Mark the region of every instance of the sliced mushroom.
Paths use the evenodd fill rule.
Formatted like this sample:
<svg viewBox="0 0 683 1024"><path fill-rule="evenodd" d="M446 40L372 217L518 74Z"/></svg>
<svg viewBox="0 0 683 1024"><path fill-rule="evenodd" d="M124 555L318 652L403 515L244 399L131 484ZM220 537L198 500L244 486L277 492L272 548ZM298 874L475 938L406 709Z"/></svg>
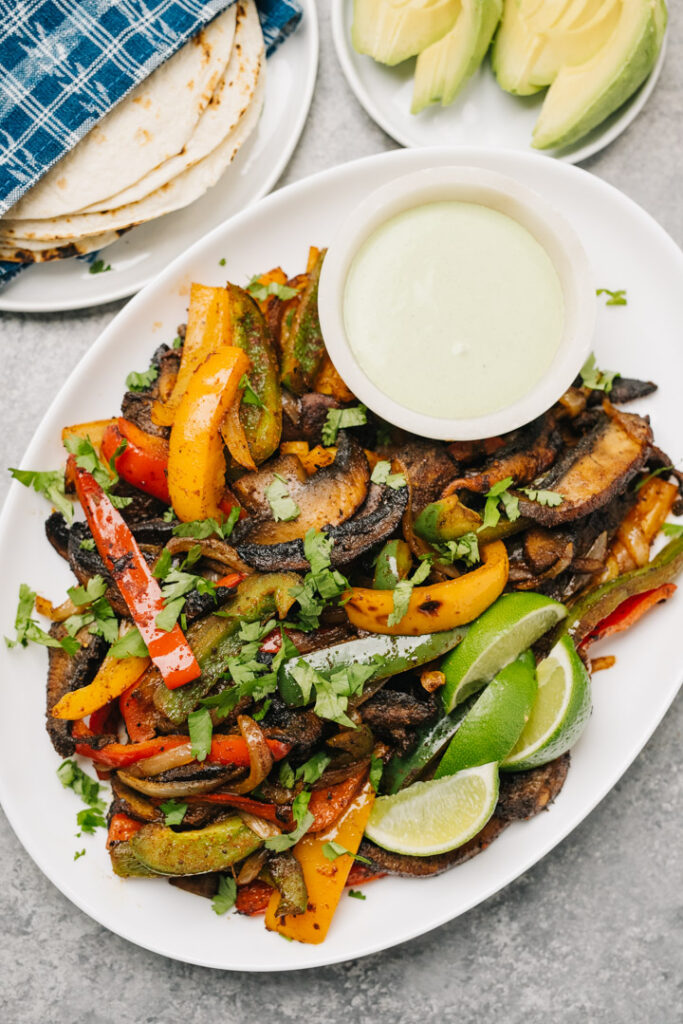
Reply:
<svg viewBox="0 0 683 1024"><path fill-rule="evenodd" d="M307 530L339 525L349 519L363 503L367 495L370 477L368 461L360 445L347 432L340 432L336 456L332 463L308 477L298 458L292 455L282 456L257 473L246 474L235 483L234 490L240 501L257 520L245 520L239 536L252 544L277 544L305 537ZM289 496L299 508L299 514L291 521L276 521L266 493L278 476L284 480Z"/></svg>
<svg viewBox="0 0 683 1024"><path fill-rule="evenodd" d="M71 731L74 722L52 717L51 711L60 699L67 693L87 685L92 681L106 653L107 644L101 637L87 634L87 645L81 648L75 655L71 656L60 647L48 649L48 671L46 709L46 727L51 741L56 751L63 757L71 756L74 752L75 746ZM62 639L67 635L63 625L56 623L50 628L50 634L53 638Z"/></svg>

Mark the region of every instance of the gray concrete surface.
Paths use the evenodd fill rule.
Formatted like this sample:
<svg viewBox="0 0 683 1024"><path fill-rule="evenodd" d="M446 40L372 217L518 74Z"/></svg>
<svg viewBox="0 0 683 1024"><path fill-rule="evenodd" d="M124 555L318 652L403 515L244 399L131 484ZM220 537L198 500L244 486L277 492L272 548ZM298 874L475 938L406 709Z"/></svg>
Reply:
<svg viewBox="0 0 683 1024"><path fill-rule="evenodd" d="M462 918L406 946L347 964L300 974L253 976L216 972L172 962L142 950L103 930L69 903L39 872L4 821L0 828L0 1017L8 1024L113 1024L302 1021L396 1024L502 1021L514 1024L671 1024L683 1021L682 963L681 750L682 704L680 699L623 780L569 839L508 889ZM0 342L4 374L0 425L0 466L16 465L52 396L121 304L70 314L1 317ZM683 244L683 10L673 2L669 52L663 77L643 116L618 141L586 166L636 199ZM394 146L363 113L345 84L333 53L326 0L321 0L321 68L313 108L300 145L281 184L331 165ZM0 498L4 498L8 480L0 475Z"/></svg>

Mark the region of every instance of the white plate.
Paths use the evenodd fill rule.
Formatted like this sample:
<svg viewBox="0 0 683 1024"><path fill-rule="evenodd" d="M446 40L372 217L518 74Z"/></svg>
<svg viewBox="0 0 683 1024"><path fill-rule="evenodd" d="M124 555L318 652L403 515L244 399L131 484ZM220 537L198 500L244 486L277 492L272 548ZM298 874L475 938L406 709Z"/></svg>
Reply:
<svg viewBox="0 0 683 1024"><path fill-rule="evenodd" d="M352 48L350 32L352 21L353 0L332 0L332 23L335 48L347 81L361 104L377 124L400 144L407 147L444 146L475 146L496 149L510 149L537 153L531 146L532 132L545 96L545 91L530 97L515 97L504 92L498 85L487 58L450 107L433 106L417 115L410 114L415 58L394 67L381 65L369 57L360 55ZM665 41L655 68L645 83L624 106L574 146L561 150L544 151L543 155L558 157L570 163L583 161L615 140L631 123L640 112L654 89L663 65L666 45Z"/></svg>
<svg viewBox="0 0 683 1024"><path fill-rule="evenodd" d="M267 61L266 96L258 127L216 185L203 196L185 208L134 229L101 253L112 270L90 275L88 261L76 258L35 266L23 271L0 291L0 310L20 312L44 312L76 309L95 306L134 294L167 267L169 263L215 227L270 191L284 170L300 137L311 104L317 71L319 44L318 20L315 0L302 0L304 15L298 29Z"/></svg>
<svg viewBox="0 0 683 1024"><path fill-rule="evenodd" d="M208 903L158 880L120 880L111 873L102 833L76 840L75 817L81 801L59 785L54 773L59 761L44 731L45 652L36 648L0 652L0 800L22 844L53 883L80 908L115 933L166 956L217 968L257 971L310 967L355 958L400 943L455 917L497 892L538 860L579 824L617 781L655 729L675 695L683 673L683 651L680 640L683 593L679 593L630 633L608 645L618 657L616 668L595 677L595 712L576 750L567 782L551 812L511 827L484 854L438 878L424 881L388 879L373 884L366 903L344 898L327 941L318 947L287 943L265 931L262 919L214 916ZM566 164L518 153L413 149L382 154L327 171L279 191L220 227L182 256L120 312L82 360L41 424L23 462L26 467L47 469L61 464L60 427L116 413L127 372L141 368L159 341L171 339L185 315L189 282L222 283L226 277L241 283L256 272L280 263L292 274L305 265L308 244L326 245L353 207L370 191L401 174L448 163L478 164L519 179L553 203L570 219L581 237L601 286L628 289L628 307L599 307L597 349L599 365L660 382L661 391L637 406L651 414L657 440L680 466L683 456L678 390L683 374L683 354L678 335L683 316L683 254L650 216L608 184ZM47 504L33 493L13 483L0 525L0 561L4 570L0 596L0 633L10 633L19 583L24 581L56 601L70 582L70 572L42 536ZM84 846L88 854L74 863L73 853ZM217 262L227 255L226 269Z"/></svg>

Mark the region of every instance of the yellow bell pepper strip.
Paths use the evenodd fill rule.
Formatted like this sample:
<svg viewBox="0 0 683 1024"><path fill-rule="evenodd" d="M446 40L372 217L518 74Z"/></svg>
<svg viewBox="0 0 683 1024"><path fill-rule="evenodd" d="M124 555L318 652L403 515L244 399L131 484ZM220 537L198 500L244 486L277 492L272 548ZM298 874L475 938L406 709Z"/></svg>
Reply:
<svg viewBox="0 0 683 1024"><path fill-rule="evenodd" d="M430 586L415 587L412 592L406 614L398 623L389 626L388 619L393 610L394 591L354 587L346 592L344 608L350 621L355 627L382 634L413 636L443 631L472 621L494 602L504 589L508 576L508 561L506 549L501 540L482 547L482 566L456 579Z"/></svg>
<svg viewBox="0 0 683 1024"><path fill-rule="evenodd" d="M86 470L76 467L76 489L99 554L114 580L147 647L150 657L159 670L167 687L176 688L190 682L201 674L201 669L178 623L169 632L156 625L156 616L165 608L160 588L126 523L97 482Z"/></svg>
<svg viewBox="0 0 683 1024"><path fill-rule="evenodd" d="M313 387L316 392L331 396L343 403L350 403L357 400L355 395L347 386L339 374L327 353L324 354L321 366L315 379Z"/></svg>
<svg viewBox="0 0 683 1024"><path fill-rule="evenodd" d="M346 811L327 831L313 835L306 835L294 846L293 853L301 865L308 894L308 904L305 913L277 918L275 912L281 897L277 891L272 895L266 913L265 923L269 930L278 932L284 936L304 943L319 944L325 939L353 863L353 857L359 848L375 797L374 789L367 781L362 790ZM325 846L331 842L336 843L350 852L330 860L325 855Z"/></svg>
<svg viewBox="0 0 683 1024"><path fill-rule="evenodd" d="M137 681L152 662L146 657L117 658L107 655L92 682L88 685L64 695L51 710L52 716L61 719L76 720L86 717L120 696Z"/></svg>
<svg viewBox="0 0 683 1024"><path fill-rule="evenodd" d="M98 452L101 450L102 441L106 430L117 422L115 419L107 419L82 423L64 427L61 432L62 444L71 438L89 439Z"/></svg>
<svg viewBox="0 0 683 1024"><path fill-rule="evenodd" d="M168 482L172 505L180 520L187 522L212 518L221 521L223 516L219 506L225 490L225 474L226 468L220 427L231 405L235 402L241 377L249 370L249 360L243 350L235 346L225 346L205 360L194 373L179 404L171 432L169 448Z"/></svg>
<svg viewBox="0 0 683 1024"><path fill-rule="evenodd" d="M172 393L166 402L156 401L152 408L152 420L159 425L171 426L183 397L195 372L206 358L226 343L228 335L228 294L225 288L205 286L194 282L191 286L187 326L178 375Z"/></svg>

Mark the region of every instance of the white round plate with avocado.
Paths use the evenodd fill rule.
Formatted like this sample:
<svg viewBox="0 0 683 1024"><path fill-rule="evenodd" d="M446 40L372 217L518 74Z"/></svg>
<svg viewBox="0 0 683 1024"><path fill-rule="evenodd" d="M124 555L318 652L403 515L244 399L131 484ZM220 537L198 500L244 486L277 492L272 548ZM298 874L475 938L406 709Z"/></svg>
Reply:
<svg viewBox="0 0 683 1024"><path fill-rule="evenodd" d="M626 771L671 705L683 677L683 649L680 643L683 590L679 592L630 632L604 642L602 652L616 655L616 666L598 676L594 689L594 712L574 751L566 784L550 812L511 826L484 854L431 880L386 878L369 886L366 900L343 899L328 938L319 946L285 942L264 929L262 920L213 914L207 901L152 879L124 880L113 875L102 832L75 839L75 814L82 804L55 776L59 762L44 727L46 658L42 648L0 650L0 801L19 839L45 874L76 906L116 934L167 957L215 968L248 971L294 970L354 959L399 944L453 919L490 897L538 862L579 825ZM304 263L309 244L327 245L365 196L396 178L431 167L458 165L483 167L521 181L559 209L579 233L600 286L626 290L627 306L609 307L599 298L595 350L599 365L659 383L659 391L635 404L636 411L651 414L656 438L677 465L683 465L679 386L683 373L679 326L683 321L683 253L648 214L609 184L573 166L527 154L443 148L398 150L342 165L279 190L215 229L182 254L116 316L80 362L38 428L22 463L25 468L57 468L64 459L59 434L64 423L89 421L119 406L125 376L186 318L189 282L223 283L226 272L220 261L228 254L230 279L241 282L275 264L292 271ZM0 520L0 548L5 582L0 595L0 632L11 634L19 585L24 581L52 599L73 581L67 565L40 537L48 506L43 498L14 482ZM74 852L82 847L87 854L74 861Z"/></svg>
<svg viewBox="0 0 683 1024"><path fill-rule="evenodd" d="M536 149L532 148L532 137L546 98L546 89L531 95L512 95L501 88L492 69L490 53L459 90L449 106L433 103L416 114L411 113L411 105L418 96L434 89L434 75L421 91L415 84L417 61L414 56L391 66L357 52L352 42L352 27L354 20L354 0L332 0L332 26L336 52L346 78L356 97L369 115L388 135L405 147L446 146L469 146L537 152L573 163L583 161L608 145L623 133L644 108L657 83L665 60L666 42L665 36L655 64L646 80L627 101L605 120L575 142L560 148ZM470 5L499 4L499 0L469 0ZM582 0L552 0L552 4L577 4ZM571 81L568 88L572 95L576 90ZM655 0L641 0L646 4ZM476 38L471 45L476 49Z"/></svg>

